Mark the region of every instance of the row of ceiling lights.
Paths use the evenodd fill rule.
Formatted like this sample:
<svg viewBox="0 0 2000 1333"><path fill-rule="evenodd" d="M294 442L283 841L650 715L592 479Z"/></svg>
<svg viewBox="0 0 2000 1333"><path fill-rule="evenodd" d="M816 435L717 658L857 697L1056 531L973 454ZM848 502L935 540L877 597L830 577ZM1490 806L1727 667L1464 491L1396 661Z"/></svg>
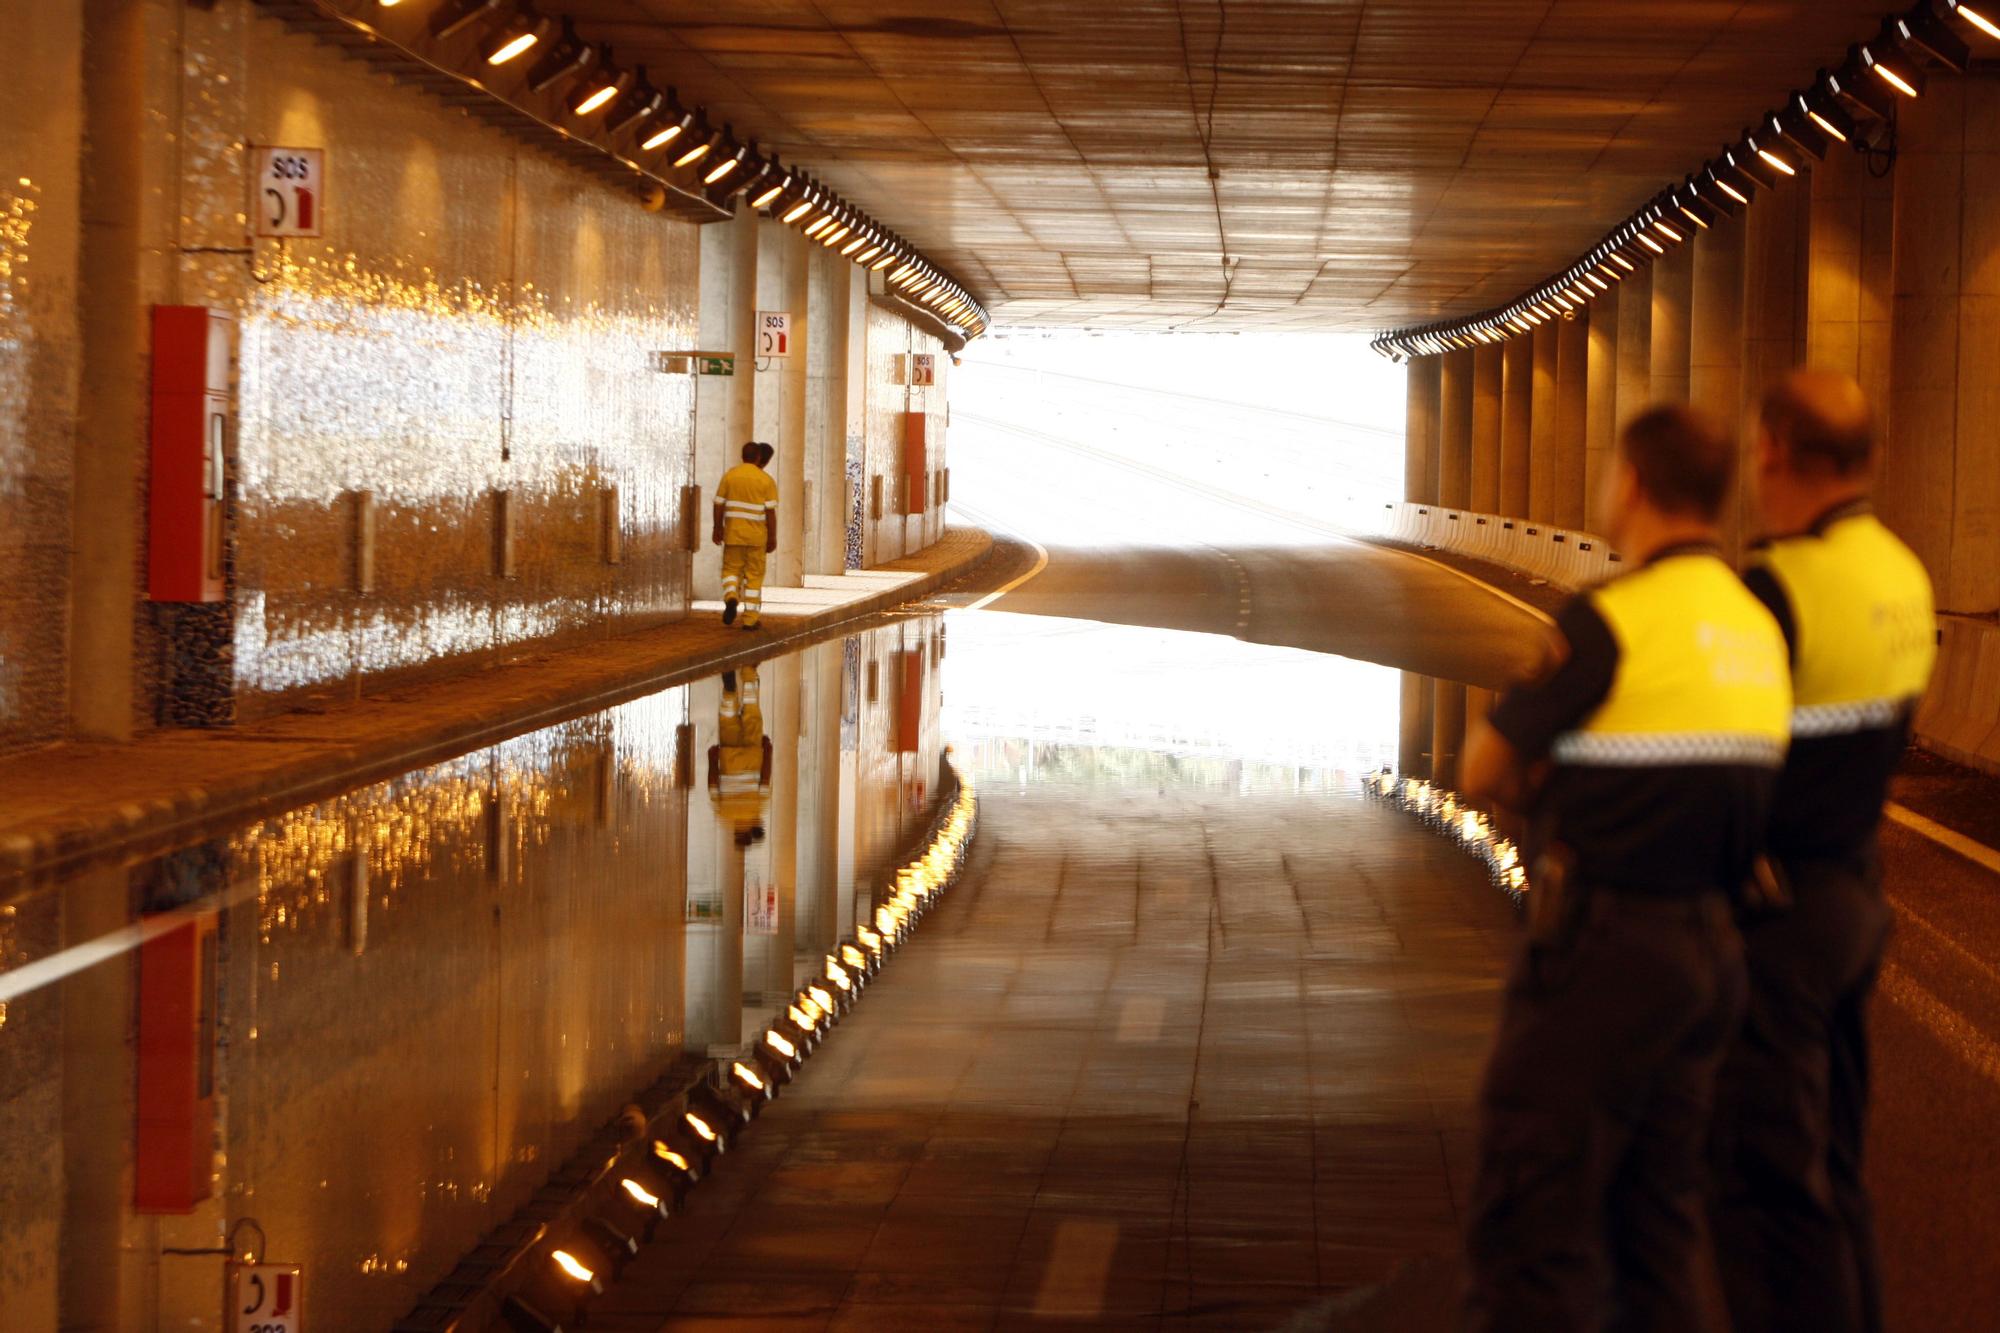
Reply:
<svg viewBox="0 0 2000 1333"><path fill-rule="evenodd" d="M1839 72L1821 71L1812 87L1798 92L1693 174L1651 200L1566 271L1502 308L1468 318L1391 332L1374 339L1373 349L1397 361L1500 343L1556 319L1570 319L1602 293L1719 220L1751 205L1759 190L1773 190L1798 175L1804 153L1821 160L1837 144L1865 152L1888 141L1898 101L1923 95L1926 60L1963 74L1970 61L1969 49L1951 20L2000 40L2000 10L1994 18L1957 0L1928 0L1905 14L1888 18L1876 39L1853 48Z"/></svg>
<svg viewBox="0 0 2000 1333"><path fill-rule="evenodd" d="M430 17L429 30L435 40L467 42L480 63L478 83L504 69L525 68L525 88L540 95L561 88L561 102L571 120L588 123L630 146L620 157L635 169L682 181L725 210L741 197L751 209L779 219L872 273L883 273L897 295L971 337L987 329L987 312L970 292L927 260L908 242L800 170L760 151L756 141L738 142L731 127L712 128L702 108L685 109L672 89L661 91L650 85L643 68L627 70L614 65L610 48L581 39L568 19L557 21L537 13L525 0L441 0ZM393 9L425 0L375 0L380 8Z"/></svg>

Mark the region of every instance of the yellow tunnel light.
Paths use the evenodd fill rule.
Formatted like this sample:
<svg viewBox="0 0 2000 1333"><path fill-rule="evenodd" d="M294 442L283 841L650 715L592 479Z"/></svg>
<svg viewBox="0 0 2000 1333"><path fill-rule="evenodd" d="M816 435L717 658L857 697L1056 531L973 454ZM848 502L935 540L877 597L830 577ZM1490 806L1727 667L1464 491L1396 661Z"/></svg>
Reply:
<svg viewBox="0 0 2000 1333"><path fill-rule="evenodd" d="M1860 52L1863 62L1882 80L1902 95L1914 99L1921 95L1918 77L1913 70L1901 68L1891 59L1878 55L1871 47L1863 46Z"/></svg>
<svg viewBox="0 0 2000 1333"><path fill-rule="evenodd" d="M754 209L762 209L770 205L783 191L790 184L790 176L786 177L772 184L752 198L749 206Z"/></svg>
<svg viewBox="0 0 2000 1333"><path fill-rule="evenodd" d="M830 248L851 232L851 225L843 223L835 230L825 234L820 238L822 245Z"/></svg>
<svg viewBox="0 0 2000 1333"><path fill-rule="evenodd" d="M1637 237L1639 241L1656 254L1664 255L1666 249L1645 232L1640 232Z"/></svg>
<svg viewBox="0 0 2000 1333"><path fill-rule="evenodd" d="M781 221L786 224L791 224L796 222L812 210L815 205L810 200L797 203L782 216Z"/></svg>
<svg viewBox="0 0 2000 1333"><path fill-rule="evenodd" d="M1957 15L1990 37L2000 40L2000 25L1982 13L1962 3L1953 5Z"/></svg>
<svg viewBox="0 0 2000 1333"><path fill-rule="evenodd" d="M831 1014L836 1006L831 994L821 987L815 984L807 989L811 998L820 1008L823 1012Z"/></svg>
<svg viewBox="0 0 2000 1333"><path fill-rule="evenodd" d="M697 1111L689 1110L684 1113L683 1119L700 1138L711 1144L719 1142L719 1133Z"/></svg>
<svg viewBox="0 0 2000 1333"><path fill-rule="evenodd" d="M808 1000L801 1004L794 1004L788 1008L788 1017L803 1031L811 1031L815 1029L818 1019L817 1007Z"/></svg>
<svg viewBox="0 0 2000 1333"><path fill-rule="evenodd" d="M664 146L680 136L684 127L678 123L672 123L661 126L640 144L643 150L654 150Z"/></svg>
<svg viewBox="0 0 2000 1333"><path fill-rule="evenodd" d="M731 1075L752 1091L761 1093L767 1091L768 1085L762 1076L754 1069L741 1061L733 1061L731 1067Z"/></svg>
<svg viewBox="0 0 2000 1333"><path fill-rule="evenodd" d="M1759 146L1757 150L1759 158L1775 169L1787 176L1796 176L1796 169L1780 156L1768 149Z"/></svg>
<svg viewBox="0 0 2000 1333"><path fill-rule="evenodd" d="M669 1165L685 1173L692 1173L691 1165L685 1156L662 1141L654 1140L653 1151L655 1156Z"/></svg>
<svg viewBox="0 0 2000 1333"><path fill-rule="evenodd" d="M1610 256L1611 260L1628 272L1636 272L1636 265L1617 252L1613 252Z"/></svg>
<svg viewBox="0 0 2000 1333"><path fill-rule="evenodd" d="M723 160L715 165L704 177L704 184L712 185L718 182L735 171L739 164L739 159L732 157Z"/></svg>
<svg viewBox="0 0 2000 1333"><path fill-rule="evenodd" d="M672 163L676 168L688 166L698 161L710 152L711 145L705 141L692 146Z"/></svg>
<svg viewBox="0 0 2000 1333"><path fill-rule="evenodd" d="M868 960L859 948L853 945L843 944L840 951L842 959L848 966L858 969L865 968Z"/></svg>
<svg viewBox="0 0 2000 1333"><path fill-rule="evenodd" d="M642 1206L656 1210L661 1208L661 1198L649 1191L635 1179L628 1177L621 1180L621 1189L631 1198Z"/></svg>
<svg viewBox="0 0 2000 1333"><path fill-rule="evenodd" d="M569 109L574 116L583 117L602 109L621 93L629 76L608 73L585 85L584 89L571 103Z"/></svg>
<svg viewBox="0 0 2000 1333"><path fill-rule="evenodd" d="M865 234L853 237L841 250L840 254L844 257L851 255L868 241Z"/></svg>
<svg viewBox="0 0 2000 1333"><path fill-rule="evenodd" d="M483 48L484 61L490 66L497 67L508 63L529 51L539 43L541 34L536 26L516 26L503 31Z"/></svg>
<svg viewBox="0 0 2000 1333"><path fill-rule="evenodd" d="M805 228L803 234L809 238L815 238L832 225L835 220L835 214L828 212Z"/></svg>
<svg viewBox="0 0 2000 1333"><path fill-rule="evenodd" d="M772 1049L787 1060L796 1059L798 1054L796 1045L783 1034L775 1029L769 1029L764 1036L765 1043Z"/></svg>
<svg viewBox="0 0 2000 1333"><path fill-rule="evenodd" d="M1654 228L1672 241L1678 243L1685 239L1683 234L1663 218L1656 218L1652 224Z"/></svg>
<svg viewBox="0 0 2000 1333"><path fill-rule="evenodd" d="M593 1282L595 1278L594 1272L565 1250L558 1249L552 1252L551 1257L557 1266L568 1276L578 1282L588 1284Z"/></svg>
<svg viewBox="0 0 2000 1333"><path fill-rule="evenodd" d="M896 255L892 252L884 254L870 266L872 272L879 272L896 261Z"/></svg>
<svg viewBox="0 0 2000 1333"><path fill-rule="evenodd" d="M1609 283L1602 279L1594 272L1587 272L1584 276L1586 281L1593 285L1600 291L1609 291Z"/></svg>

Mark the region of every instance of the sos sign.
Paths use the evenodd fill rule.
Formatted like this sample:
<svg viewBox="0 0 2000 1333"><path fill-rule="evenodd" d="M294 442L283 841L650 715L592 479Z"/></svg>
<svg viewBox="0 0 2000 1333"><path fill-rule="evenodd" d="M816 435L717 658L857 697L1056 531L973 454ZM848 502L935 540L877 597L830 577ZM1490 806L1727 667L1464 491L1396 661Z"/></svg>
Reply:
<svg viewBox="0 0 2000 1333"><path fill-rule="evenodd" d="M257 237L321 237L325 206L324 149L262 146L254 150L251 210Z"/></svg>

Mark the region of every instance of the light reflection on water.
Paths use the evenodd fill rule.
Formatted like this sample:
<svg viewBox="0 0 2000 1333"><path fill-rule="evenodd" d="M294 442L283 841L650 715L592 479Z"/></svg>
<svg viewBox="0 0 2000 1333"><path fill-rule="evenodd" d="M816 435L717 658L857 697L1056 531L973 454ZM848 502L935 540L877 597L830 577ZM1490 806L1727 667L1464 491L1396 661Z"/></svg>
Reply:
<svg viewBox="0 0 2000 1333"><path fill-rule="evenodd" d="M1087 787L1187 787L1358 792L1360 776L1396 761L1400 673L1390 668L1333 656L1197 633L981 611L948 616L952 649L943 725L974 777L984 783L1070 783Z"/></svg>
<svg viewBox="0 0 2000 1333"><path fill-rule="evenodd" d="M1347 792L1394 755L1398 673L1381 667L1213 636L985 612L911 618L560 724L275 817L143 864L80 872L59 887L0 891L0 970L57 957L165 908L209 915L219 932L215 1199L159 1225L157 1244L199 1247L246 1213L267 1229L272 1258L307 1263L325 1327L385 1327L677 1053L737 1051L867 908L872 884L926 818L944 735L978 781L1087 789ZM100 1191L65 1184L77 1142L129 1143L135 1116L130 1015L140 994L137 955L127 951L12 998L0 1036L0 1305L51 1322L64 1209L95 1206L131 1229L129 1180ZM148 1269L155 1299L178 1327L212 1327L212 1272L186 1264Z"/></svg>

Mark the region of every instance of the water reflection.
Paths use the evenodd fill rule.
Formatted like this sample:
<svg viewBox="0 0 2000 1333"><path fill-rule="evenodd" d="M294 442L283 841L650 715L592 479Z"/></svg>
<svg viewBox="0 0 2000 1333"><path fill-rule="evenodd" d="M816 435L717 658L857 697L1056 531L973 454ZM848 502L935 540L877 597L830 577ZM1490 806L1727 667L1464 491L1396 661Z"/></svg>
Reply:
<svg viewBox="0 0 2000 1333"><path fill-rule="evenodd" d="M559 724L135 864L92 867L53 884L0 886L0 1324L35 1329L88 1315L108 1326L219 1327L217 1259L167 1251L212 1249L232 1219L254 1216L269 1238L268 1258L305 1265L318 1327L386 1328L485 1234L526 1202L558 1163L684 1052L735 1052L873 902L882 877L928 817L937 786L939 621L909 620ZM155 1019L161 978L180 970L200 999L200 1022L164 1028ZM202 1071L171 1096L135 1052L167 1050Z"/></svg>
<svg viewBox="0 0 2000 1333"><path fill-rule="evenodd" d="M985 611L950 617L954 659L944 723L970 775L986 784L1069 783L1095 788L1170 787L1358 793L1361 777L1397 760L1400 671L1350 659L1210 635Z"/></svg>

